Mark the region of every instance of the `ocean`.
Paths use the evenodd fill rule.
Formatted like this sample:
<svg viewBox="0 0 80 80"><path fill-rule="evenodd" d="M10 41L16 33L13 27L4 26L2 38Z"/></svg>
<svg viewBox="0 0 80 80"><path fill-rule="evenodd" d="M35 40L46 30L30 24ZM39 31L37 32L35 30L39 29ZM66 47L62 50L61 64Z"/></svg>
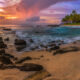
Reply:
<svg viewBox="0 0 80 80"><path fill-rule="evenodd" d="M36 46L40 47L38 48L41 49L41 46L39 45L49 45L47 44L53 41L58 41L56 42L63 41L65 42L63 43L69 43L73 42L77 40L80 40L80 27L75 27L77 26L73 27L68 27L64 26L66 27L34 27L26 29L26 28L21 30L17 30L16 33L19 38L20 36L20 38L25 40L29 46L30 48ZM30 40L34 41L31 43ZM28 47L27 49L29 50Z"/></svg>

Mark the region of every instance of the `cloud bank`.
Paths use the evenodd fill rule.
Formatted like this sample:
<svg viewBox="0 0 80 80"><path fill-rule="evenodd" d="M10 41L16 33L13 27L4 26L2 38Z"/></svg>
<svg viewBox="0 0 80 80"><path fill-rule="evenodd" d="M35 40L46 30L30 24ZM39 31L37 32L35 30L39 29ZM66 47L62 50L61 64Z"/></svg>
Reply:
<svg viewBox="0 0 80 80"><path fill-rule="evenodd" d="M49 7L50 6L55 4L59 2L62 2L62 1L75 1L75 0L22 0L22 2L19 5L16 6L16 11L15 12L16 12L16 14L18 14L20 17L22 17L22 18L30 18L30 17L38 15L38 14L42 10ZM13 11L15 10L15 9ZM77 0L76 1L77 1Z"/></svg>

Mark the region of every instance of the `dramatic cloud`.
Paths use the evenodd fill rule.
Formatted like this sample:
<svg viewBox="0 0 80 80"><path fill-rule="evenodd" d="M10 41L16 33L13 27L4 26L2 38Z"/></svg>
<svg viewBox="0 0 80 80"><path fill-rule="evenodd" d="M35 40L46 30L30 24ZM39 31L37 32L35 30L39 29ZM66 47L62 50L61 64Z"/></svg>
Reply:
<svg viewBox="0 0 80 80"><path fill-rule="evenodd" d="M26 20L27 22L27 18L29 21L29 18L32 20L34 16L40 16L40 11L44 10L53 5L61 2L72 1L79 1L77 0L21 0L22 1L21 2L13 6L10 6L9 8L9 6L5 8L1 8L0 11L1 12L0 15L2 16L3 15L5 17L10 15L14 17L11 18L19 18L19 20ZM55 10L55 13L63 13L59 11L56 12ZM34 22L36 20L41 21L37 19L39 18L35 18ZM11 0L14 1L20 1L20 0ZM0 1L7 1L5 0L0 0ZM0 2L0 3L1 4L3 2ZM43 22L43 17L42 20ZM48 11L47 13L49 13ZM50 15L52 15L51 13ZM9 16L8 18L10 18Z"/></svg>
<svg viewBox="0 0 80 80"><path fill-rule="evenodd" d="M38 11L39 12L44 9L47 8L52 5L62 1L75 1L73 0L22 0L22 1L16 8L16 12L17 10L16 15L17 13L20 17L24 17L28 18L32 16L38 15ZM78 0L76 0L76 1L77 1ZM13 9L13 11L14 11L14 10ZM22 14L22 12L23 12L23 13Z"/></svg>
<svg viewBox="0 0 80 80"><path fill-rule="evenodd" d="M6 7L14 5L22 1L20 0L0 0L0 7Z"/></svg>
<svg viewBox="0 0 80 80"><path fill-rule="evenodd" d="M80 12L80 0L78 0L76 1L62 2L56 4L51 6L48 8L40 12L41 19L44 19L48 21L48 22L55 23L60 23L62 19L65 15L69 14L73 11L71 10L76 10L79 14ZM75 6L74 7L74 5L75 5ZM55 21L57 22L54 22Z"/></svg>

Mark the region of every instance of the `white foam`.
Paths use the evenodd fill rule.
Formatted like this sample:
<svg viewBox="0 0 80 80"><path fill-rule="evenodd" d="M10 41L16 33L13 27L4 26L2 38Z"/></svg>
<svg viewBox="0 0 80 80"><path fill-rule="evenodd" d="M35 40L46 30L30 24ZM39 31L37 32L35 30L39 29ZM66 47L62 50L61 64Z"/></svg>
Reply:
<svg viewBox="0 0 80 80"><path fill-rule="evenodd" d="M30 48L33 48L37 46L40 47L37 49L42 49L42 47L40 45L42 44L46 46L47 44L48 46L48 43L53 41L57 41L56 44L58 44L59 39L60 41L64 41L65 43L69 43L73 42L77 40L80 40L80 36L73 37L69 37L63 36L65 37L61 36L56 36L52 35L54 36L50 35L48 35L42 34L44 35L39 35L39 32L38 35L32 34L26 33L28 32L21 31L17 31L16 33L18 36L19 37L22 39L24 39L27 43L29 45L26 49L26 51L30 51ZM29 40L30 39L31 39L35 42L34 43L30 43Z"/></svg>

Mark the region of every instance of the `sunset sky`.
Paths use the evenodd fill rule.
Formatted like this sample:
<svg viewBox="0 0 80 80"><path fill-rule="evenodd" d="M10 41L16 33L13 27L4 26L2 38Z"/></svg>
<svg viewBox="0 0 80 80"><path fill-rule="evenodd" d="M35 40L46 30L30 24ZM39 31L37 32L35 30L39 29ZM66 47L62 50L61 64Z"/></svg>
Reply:
<svg viewBox="0 0 80 80"><path fill-rule="evenodd" d="M4 22L5 20L5 24L7 22L13 21L16 22L16 20L20 20L21 22L21 20L27 22L31 22L44 23L48 23L57 24L55 23L59 24L60 23L62 18L67 14L70 14L72 10L78 10L76 11L80 12L80 0L24 0L20 1L22 0L17 0L17 3L16 0L11 0L13 1L9 3L8 1L10 0L6 0L6 3L5 1L4 3L5 0L0 0L0 19L1 19L0 23Z"/></svg>

